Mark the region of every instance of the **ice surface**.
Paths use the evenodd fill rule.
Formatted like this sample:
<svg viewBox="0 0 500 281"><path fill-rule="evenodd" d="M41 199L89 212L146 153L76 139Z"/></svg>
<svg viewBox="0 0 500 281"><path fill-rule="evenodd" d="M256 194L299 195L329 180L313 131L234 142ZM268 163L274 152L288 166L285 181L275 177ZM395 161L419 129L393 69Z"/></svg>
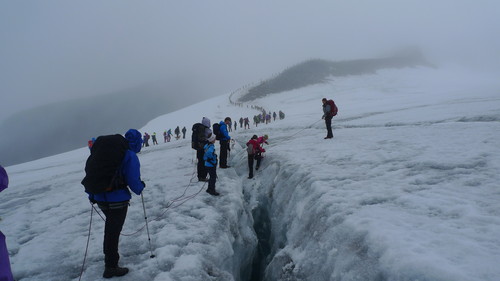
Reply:
<svg viewBox="0 0 500 281"><path fill-rule="evenodd" d="M223 195L216 198L205 193L206 185L195 181L195 153L190 147L190 127L204 116L217 123L228 115L236 120L242 117L252 118L257 112L245 104L241 107L230 105L228 93L155 119L139 130L160 135L166 129L187 126L187 138L170 142L148 147L139 154L143 178L147 184L144 197L155 258L151 259L140 196L133 197L120 242L121 264L132 270L119 280L248 280L257 246L267 242L270 254L262 260L261 276L267 280L498 280L500 256L500 172L500 82L497 75L473 73L460 69L412 68L380 71L376 74L333 78L327 83L269 96L251 103L273 111L284 110L287 118L248 130L238 129L230 133L236 141L229 160L233 168L218 171L217 190ZM91 208L80 184L88 149L82 149L6 168L10 176L10 187L0 194L0 227L6 236L15 278L19 280L79 280L90 220ZM103 268L102 239L104 222L94 211L89 250L82 280L100 280ZM254 134L270 136L261 170L249 181L244 144ZM323 97L335 98L340 113L333 120L335 139L323 140L326 133L320 103ZM268 218L269 241L259 243L254 225L264 225L251 216L258 210Z"/></svg>

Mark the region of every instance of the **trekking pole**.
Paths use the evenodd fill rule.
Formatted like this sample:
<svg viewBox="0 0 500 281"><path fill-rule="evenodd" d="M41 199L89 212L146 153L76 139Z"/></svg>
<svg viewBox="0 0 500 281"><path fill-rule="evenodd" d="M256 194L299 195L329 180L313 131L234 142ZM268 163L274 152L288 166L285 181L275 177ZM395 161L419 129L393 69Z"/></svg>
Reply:
<svg viewBox="0 0 500 281"><path fill-rule="evenodd" d="M143 207L144 215L146 223L146 226L148 238L150 251L151 253L150 258L155 258L155 255L153 253L151 241L149 230L147 217L145 207L144 200L142 192L141 195L142 203Z"/></svg>
<svg viewBox="0 0 500 281"><path fill-rule="evenodd" d="M89 227L88 236L85 253L80 275L79 278L80 281L81 279L84 271L85 265L86 260L88 251L90 238L91 234L91 226L92 224L93 212L94 209L91 203L91 213Z"/></svg>

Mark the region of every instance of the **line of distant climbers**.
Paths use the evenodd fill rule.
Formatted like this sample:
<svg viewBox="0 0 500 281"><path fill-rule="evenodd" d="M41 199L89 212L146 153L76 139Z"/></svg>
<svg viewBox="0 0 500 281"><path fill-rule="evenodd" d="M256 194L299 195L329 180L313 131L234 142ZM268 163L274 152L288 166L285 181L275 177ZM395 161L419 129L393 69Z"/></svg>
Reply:
<svg viewBox="0 0 500 281"><path fill-rule="evenodd" d="M272 114L261 107L252 105L252 108L255 109L261 110L261 113L253 116L253 124L256 128L260 124L268 124L277 119L281 120L285 118L285 113L279 109L279 113L273 112ZM175 129L172 135L172 129L164 130L163 135L164 143L170 142L175 133L175 140L181 139L181 132L182 134L182 139L185 139L187 130L185 126L181 129L178 125ZM144 132L142 138L143 142L142 147L150 147L150 140L152 141L152 145L158 145L157 135L155 131L151 134ZM239 127L241 128L250 129L250 122L248 117L239 117ZM230 122L228 125L228 131L232 133L233 129L236 131L238 127L238 122L234 120L234 123ZM90 150L96 139L92 137L88 142L88 147Z"/></svg>

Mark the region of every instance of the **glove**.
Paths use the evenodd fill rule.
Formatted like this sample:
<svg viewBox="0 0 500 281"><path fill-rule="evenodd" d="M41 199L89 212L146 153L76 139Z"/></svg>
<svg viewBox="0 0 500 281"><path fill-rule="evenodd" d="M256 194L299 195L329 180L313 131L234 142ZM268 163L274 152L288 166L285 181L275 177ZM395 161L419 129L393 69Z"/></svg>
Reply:
<svg viewBox="0 0 500 281"><path fill-rule="evenodd" d="M231 149L228 145L228 151L231 151Z"/></svg>
<svg viewBox="0 0 500 281"><path fill-rule="evenodd" d="M145 189L146 185L144 181L141 181L141 182L143 185Z"/></svg>
<svg viewBox="0 0 500 281"><path fill-rule="evenodd" d="M89 197L89 202L90 200L91 204L95 204L98 202L93 198Z"/></svg>
<svg viewBox="0 0 500 281"><path fill-rule="evenodd" d="M266 152L266 150L264 149L262 149L262 153Z"/></svg>

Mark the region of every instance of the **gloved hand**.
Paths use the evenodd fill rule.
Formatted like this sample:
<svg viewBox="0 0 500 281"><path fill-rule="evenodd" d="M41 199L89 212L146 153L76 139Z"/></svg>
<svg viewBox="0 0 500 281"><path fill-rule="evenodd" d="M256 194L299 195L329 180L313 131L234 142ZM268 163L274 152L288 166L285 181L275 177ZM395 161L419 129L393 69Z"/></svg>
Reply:
<svg viewBox="0 0 500 281"><path fill-rule="evenodd" d="M143 185L145 189L146 185L144 181L141 181L141 182Z"/></svg>
<svg viewBox="0 0 500 281"><path fill-rule="evenodd" d="M91 204L95 204L98 202L93 198L89 197L89 202L90 200Z"/></svg>
<svg viewBox="0 0 500 281"><path fill-rule="evenodd" d="M266 152L266 150L262 148L262 152L261 150L262 153Z"/></svg>
<svg viewBox="0 0 500 281"><path fill-rule="evenodd" d="M231 149L229 145L228 147L228 151L231 151Z"/></svg>

